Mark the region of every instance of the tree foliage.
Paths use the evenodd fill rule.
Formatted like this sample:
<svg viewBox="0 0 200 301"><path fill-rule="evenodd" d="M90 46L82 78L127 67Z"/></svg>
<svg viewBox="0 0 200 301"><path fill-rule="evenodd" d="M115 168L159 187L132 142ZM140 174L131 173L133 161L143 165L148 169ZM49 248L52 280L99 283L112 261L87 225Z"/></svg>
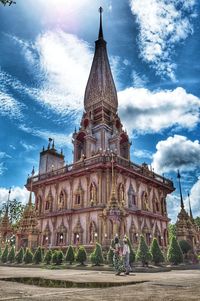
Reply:
<svg viewBox="0 0 200 301"><path fill-rule="evenodd" d="M96 243L94 251L91 253L90 258L90 259L92 263L93 264L97 266L100 266L98 265L103 264L103 257L102 248L100 244L98 243Z"/></svg>
<svg viewBox="0 0 200 301"><path fill-rule="evenodd" d="M21 203L22 202L16 199L13 199L13 200L9 202L8 209L8 214L9 220L11 224L16 223L21 219L25 206ZM7 202L4 202L1 207L0 211L0 215L1 217L4 216L5 212L6 212Z"/></svg>
<svg viewBox="0 0 200 301"><path fill-rule="evenodd" d="M150 247L150 251L152 256L152 261L153 261L155 265L157 265L162 262L164 262L164 257L159 245L157 240L155 237L152 242Z"/></svg>
<svg viewBox="0 0 200 301"><path fill-rule="evenodd" d="M50 264L52 259L52 250L51 249L47 251L44 257L44 261L46 264Z"/></svg>
<svg viewBox="0 0 200 301"><path fill-rule="evenodd" d="M108 263L111 265L113 265L113 261L114 251L113 253L114 245L114 241L112 238L111 243L107 256Z"/></svg>
<svg viewBox="0 0 200 301"><path fill-rule="evenodd" d="M146 243L143 235L141 235L140 238L139 244L136 255L136 259L137 261L141 261L143 266L148 265L148 263L152 258L151 254L148 247Z"/></svg>
<svg viewBox="0 0 200 301"><path fill-rule="evenodd" d="M24 260L25 264L28 264L33 262L33 255L30 249L28 248L27 248L24 256Z"/></svg>
<svg viewBox="0 0 200 301"><path fill-rule="evenodd" d="M36 264L38 264L42 262L43 258L43 253L41 247L39 246L35 252L34 256L33 257L33 262Z"/></svg>
<svg viewBox="0 0 200 301"><path fill-rule="evenodd" d="M13 245L10 250L9 254L8 255L8 261L11 263L13 263L15 259L15 250L14 245Z"/></svg>
<svg viewBox="0 0 200 301"><path fill-rule="evenodd" d="M61 265L63 261L64 256L62 251L60 250L58 251L54 251L53 255L52 256L52 263L57 265Z"/></svg>
<svg viewBox="0 0 200 301"><path fill-rule="evenodd" d="M134 263L135 261L135 253L133 249L132 245L129 238L127 238L127 240L130 250L130 254L129 261L130 265Z"/></svg>
<svg viewBox="0 0 200 301"><path fill-rule="evenodd" d="M9 5L9 6L13 4L16 4L16 2L11 0L0 0L0 3L4 5L4 6Z"/></svg>
<svg viewBox="0 0 200 301"><path fill-rule="evenodd" d="M200 217L196 217L194 220L198 227L199 226L200 228Z"/></svg>
<svg viewBox="0 0 200 301"><path fill-rule="evenodd" d="M187 254L191 249L192 251L192 246L191 245L188 241L184 240L180 240L179 243L181 249L183 254Z"/></svg>
<svg viewBox="0 0 200 301"><path fill-rule="evenodd" d="M170 243L167 254L167 260L171 263L175 265L176 265L183 262L183 254L178 242L175 236L172 236L171 241L170 239Z"/></svg>
<svg viewBox="0 0 200 301"><path fill-rule="evenodd" d="M171 237L174 236L176 237L176 225L174 224L169 224L168 227L169 239L173 238Z"/></svg>
<svg viewBox="0 0 200 301"><path fill-rule="evenodd" d="M74 248L70 245L67 250L65 260L70 263L70 265L74 262L75 258Z"/></svg>
<svg viewBox="0 0 200 301"><path fill-rule="evenodd" d="M8 253L9 253L8 249L8 245L6 245L1 257L1 261L4 263L6 263L8 259Z"/></svg>
<svg viewBox="0 0 200 301"><path fill-rule="evenodd" d="M16 262L19 264L23 262L24 253L24 249L21 247L19 251L17 253L15 257Z"/></svg>
<svg viewBox="0 0 200 301"><path fill-rule="evenodd" d="M84 263L87 259L87 254L85 249L84 246L80 246L78 249L76 256L76 261L80 263L82 265L84 265Z"/></svg>

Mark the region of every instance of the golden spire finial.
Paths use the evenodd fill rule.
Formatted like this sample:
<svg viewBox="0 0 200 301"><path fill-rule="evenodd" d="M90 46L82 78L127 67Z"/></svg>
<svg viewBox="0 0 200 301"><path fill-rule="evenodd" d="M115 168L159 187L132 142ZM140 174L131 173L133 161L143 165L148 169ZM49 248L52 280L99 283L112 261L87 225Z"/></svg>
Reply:
<svg viewBox="0 0 200 301"><path fill-rule="evenodd" d="M99 32L98 39L103 39L103 35L102 22L102 18L103 8L101 7L99 8L100 18L100 23Z"/></svg>

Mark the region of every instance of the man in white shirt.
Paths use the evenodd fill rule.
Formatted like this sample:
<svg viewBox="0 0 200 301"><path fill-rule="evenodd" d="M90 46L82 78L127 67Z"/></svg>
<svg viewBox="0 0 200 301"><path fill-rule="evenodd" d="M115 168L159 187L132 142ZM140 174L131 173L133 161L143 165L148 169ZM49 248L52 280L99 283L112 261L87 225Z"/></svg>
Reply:
<svg viewBox="0 0 200 301"><path fill-rule="evenodd" d="M129 261L130 259L130 248L128 244L128 241L126 237L124 237L123 242L123 250L122 254L124 259L124 265L126 270L125 273L127 275L129 274L131 269Z"/></svg>

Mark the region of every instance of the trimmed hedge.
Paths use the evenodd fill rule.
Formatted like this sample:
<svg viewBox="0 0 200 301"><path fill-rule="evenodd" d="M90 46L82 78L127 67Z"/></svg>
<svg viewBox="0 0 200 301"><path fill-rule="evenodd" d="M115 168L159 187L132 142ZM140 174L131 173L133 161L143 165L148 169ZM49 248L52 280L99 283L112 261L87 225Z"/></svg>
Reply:
<svg viewBox="0 0 200 301"><path fill-rule="evenodd" d="M172 236L171 241L170 239L170 244L167 254L167 260L171 263L175 265L176 265L183 262L183 254L178 242L175 236Z"/></svg>
<svg viewBox="0 0 200 301"><path fill-rule="evenodd" d="M49 265L51 263L52 257L52 250L51 249L47 251L44 257L44 262Z"/></svg>
<svg viewBox="0 0 200 301"><path fill-rule="evenodd" d="M8 262L13 263L15 259L15 250L14 246L12 246L8 255Z"/></svg>
<svg viewBox="0 0 200 301"><path fill-rule="evenodd" d="M150 249L152 256L152 261L153 261L155 265L159 265L158 264L165 261L163 254L158 243L157 238L154 238L151 244Z"/></svg>
<svg viewBox="0 0 200 301"><path fill-rule="evenodd" d="M25 264L29 264L33 262L33 254L29 248L27 248L24 256L24 260Z"/></svg>
<svg viewBox="0 0 200 301"><path fill-rule="evenodd" d="M84 265L84 263L87 259L87 254L85 249L84 246L80 246L78 249L76 256L76 261L80 263L82 265Z"/></svg>
<svg viewBox="0 0 200 301"><path fill-rule="evenodd" d="M65 261L70 263L70 265L74 262L75 258L75 254L73 246L70 245L67 250L65 258Z"/></svg>
<svg viewBox="0 0 200 301"><path fill-rule="evenodd" d="M136 259L137 261L141 261L143 266L148 266L148 262L151 261L152 257L152 256L146 243L143 235L141 235L140 238L139 244L136 255Z"/></svg>
<svg viewBox="0 0 200 301"><path fill-rule="evenodd" d="M21 247L19 251L17 253L15 257L15 261L19 264L23 262L24 253L24 249Z"/></svg>
<svg viewBox="0 0 200 301"><path fill-rule="evenodd" d="M1 259L2 263L6 263L8 259L8 253L9 253L8 249L8 245L7 244L2 254Z"/></svg>
<svg viewBox="0 0 200 301"><path fill-rule="evenodd" d="M96 243L94 251L90 254L90 259L93 265L100 266L98 265L103 264L103 259L102 248L100 244L98 243Z"/></svg>
<svg viewBox="0 0 200 301"><path fill-rule="evenodd" d="M36 264L40 264L43 260L43 252L40 246L39 246L35 252L35 253L33 257L33 262Z"/></svg>

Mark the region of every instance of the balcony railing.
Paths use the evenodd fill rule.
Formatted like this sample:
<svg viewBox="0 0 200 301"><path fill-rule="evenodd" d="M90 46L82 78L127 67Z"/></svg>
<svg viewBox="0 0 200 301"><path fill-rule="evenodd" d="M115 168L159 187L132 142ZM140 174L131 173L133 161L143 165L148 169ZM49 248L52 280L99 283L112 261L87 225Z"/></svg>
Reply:
<svg viewBox="0 0 200 301"><path fill-rule="evenodd" d="M72 173L79 169L90 167L94 165L102 163L102 164L111 163L112 158L112 154L99 154L92 157L84 159L73 164L67 165L61 168L52 171L47 173L41 174L35 175L37 176L30 177L26 180L28 185L32 180L32 184L33 183L51 178L58 176L64 175L68 173ZM146 178L150 178L162 183L172 188L173 189L174 188L173 183L172 181L164 177L157 174L150 170L146 167L145 166L136 164L122 157L115 155L113 156L114 160L114 165L117 166L122 166L131 170L138 174L139 174L146 177Z"/></svg>

